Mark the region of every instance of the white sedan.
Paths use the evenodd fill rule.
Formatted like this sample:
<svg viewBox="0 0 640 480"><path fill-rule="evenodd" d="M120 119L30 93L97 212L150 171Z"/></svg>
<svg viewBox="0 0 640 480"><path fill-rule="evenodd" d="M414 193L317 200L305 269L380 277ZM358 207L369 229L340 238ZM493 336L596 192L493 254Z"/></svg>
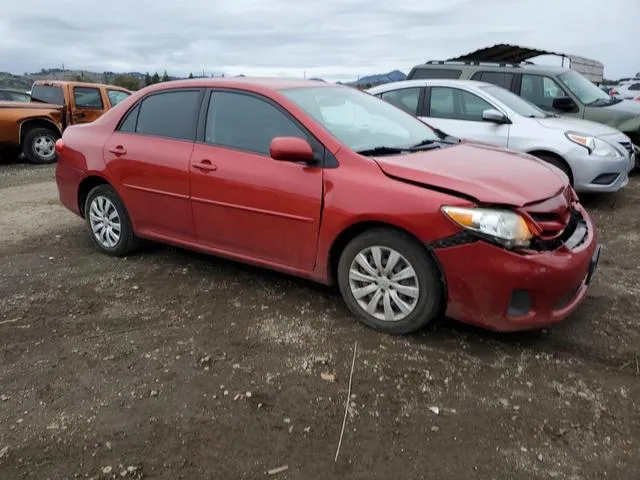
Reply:
<svg viewBox="0 0 640 480"><path fill-rule="evenodd" d="M616 192L628 184L628 174L634 168L635 156L631 140L624 133L603 124L547 113L520 97L501 87L489 83L467 80L430 79L395 82L371 88L367 92L393 104L447 134L469 140L486 143L531 154L554 165L566 173L577 192Z"/></svg>

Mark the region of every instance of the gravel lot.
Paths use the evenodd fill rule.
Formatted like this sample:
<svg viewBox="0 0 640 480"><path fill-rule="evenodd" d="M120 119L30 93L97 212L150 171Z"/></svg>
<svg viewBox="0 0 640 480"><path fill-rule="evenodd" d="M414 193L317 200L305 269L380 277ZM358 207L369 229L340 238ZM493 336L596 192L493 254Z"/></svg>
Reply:
<svg viewBox="0 0 640 480"><path fill-rule="evenodd" d="M146 478L161 479L390 479L640 479L640 215L640 180L637 176L621 194L583 199L598 225L605 248L587 300L573 317L547 334L495 335L446 320L417 335L396 338L371 331L354 322L335 291L286 276L169 247L153 245L127 260L106 257L93 250L81 220L59 206L52 166L0 165L0 479ZM348 419L338 461L333 462L341 429L354 346L358 342ZM267 470L287 465L289 469L269 476ZM334 382L323 379L322 374L335 374Z"/></svg>

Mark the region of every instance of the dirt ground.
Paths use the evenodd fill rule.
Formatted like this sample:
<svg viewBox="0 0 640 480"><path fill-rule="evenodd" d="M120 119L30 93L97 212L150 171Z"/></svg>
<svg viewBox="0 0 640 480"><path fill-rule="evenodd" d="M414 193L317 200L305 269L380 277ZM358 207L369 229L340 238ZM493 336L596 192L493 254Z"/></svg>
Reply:
<svg viewBox="0 0 640 480"><path fill-rule="evenodd" d="M286 276L169 247L151 245L127 260L100 255L91 245L82 220L59 206L52 166L0 165L0 479L148 478L153 479L521 479L640 479L640 192L638 175L621 194L583 199L601 232L604 251L587 300L571 318L547 334L492 334L446 320L417 335L396 338L374 332L353 321L336 291ZM355 341L357 348L349 412L338 461L334 462L344 411ZM336 374L335 383L321 378L322 373ZM268 470L283 466L289 469L269 476Z"/></svg>

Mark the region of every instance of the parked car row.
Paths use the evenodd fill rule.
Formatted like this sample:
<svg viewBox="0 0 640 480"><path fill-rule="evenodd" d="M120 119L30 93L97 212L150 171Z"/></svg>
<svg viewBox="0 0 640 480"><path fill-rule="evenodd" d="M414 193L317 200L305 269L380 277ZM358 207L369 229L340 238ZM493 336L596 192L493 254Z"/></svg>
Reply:
<svg viewBox="0 0 640 480"><path fill-rule="evenodd" d="M635 167L635 157L632 143L629 137L617 130L604 124L546 112L504 88L484 82L469 80L411 80L391 83L372 88L367 91L420 118L432 126L452 135L515 150L533 155L557 167L565 173L574 189L579 192L616 192L628 184L628 173Z"/></svg>
<svg viewBox="0 0 640 480"><path fill-rule="evenodd" d="M614 85L608 94L618 99L624 99L640 101L640 78L635 78L633 79L628 79L620 81L615 87Z"/></svg>
<svg viewBox="0 0 640 480"><path fill-rule="evenodd" d="M415 116L433 111L475 115L479 128L500 130L505 143L525 148L529 132L539 136L547 128L549 140L578 165L583 159L571 149L584 149L582 156L593 155L598 166L602 156L617 165L616 154L606 149L623 138L607 129L584 132L558 118L541 115L540 111L484 84L465 83L455 93L449 84L412 83L421 91L407 100L414 112L350 87L315 81L241 78L174 81L154 85L132 94L91 123L68 126L56 144L58 155L56 178L61 204L84 219L92 242L105 254L123 256L135 251L140 239L151 239L259 265L338 287L349 309L364 325L390 333L411 333L442 315L498 331L542 328L565 319L582 302L601 255L597 232L565 173L534 155L458 138L455 124L434 128ZM580 185L592 186L590 177L574 174ZM626 182L624 169L616 171L616 182ZM473 93L481 102L462 101Z"/></svg>
<svg viewBox="0 0 640 480"><path fill-rule="evenodd" d="M128 90L116 86L76 82L48 81L35 81L32 87L30 95L14 93L10 99L6 90L0 94L5 96L5 102L0 97L0 149L23 153L28 161L35 164L56 162L55 141L60 138L67 126L91 122L131 94Z"/></svg>
<svg viewBox="0 0 640 480"><path fill-rule="evenodd" d="M545 111L605 124L622 132L629 137L635 145L640 145L640 103L616 98L608 95L578 72L559 67L529 64L525 63L521 64L442 61L430 61L424 64L415 66L408 75L407 79L449 79L476 80L494 84L507 89Z"/></svg>

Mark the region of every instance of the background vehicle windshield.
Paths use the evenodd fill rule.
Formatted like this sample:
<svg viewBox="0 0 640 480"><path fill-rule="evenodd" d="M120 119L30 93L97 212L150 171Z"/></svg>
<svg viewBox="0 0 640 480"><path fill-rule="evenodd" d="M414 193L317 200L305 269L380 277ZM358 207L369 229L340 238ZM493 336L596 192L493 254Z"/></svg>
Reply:
<svg viewBox="0 0 640 480"><path fill-rule="evenodd" d="M519 96L503 88L492 85L490 86L480 87L483 89L490 95L494 97L516 113L517 114L526 117L543 118L549 115L531 103Z"/></svg>
<svg viewBox="0 0 640 480"><path fill-rule="evenodd" d="M393 148L406 148L427 140L441 140L439 136L428 126L411 115L381 99L352 88L335 86L337 87L308 87L282 90L281 92L300 107L351 149L355 151L367 150L382 146Z"/></svg>
<svg viewBox="0 0 640 480"><path fill-rule="evenodd" d="M599 103L611 103L611 97L579 73L574 71L569 71L558 76L560 80L583 104L588 105L598 102Z"/></svg>

